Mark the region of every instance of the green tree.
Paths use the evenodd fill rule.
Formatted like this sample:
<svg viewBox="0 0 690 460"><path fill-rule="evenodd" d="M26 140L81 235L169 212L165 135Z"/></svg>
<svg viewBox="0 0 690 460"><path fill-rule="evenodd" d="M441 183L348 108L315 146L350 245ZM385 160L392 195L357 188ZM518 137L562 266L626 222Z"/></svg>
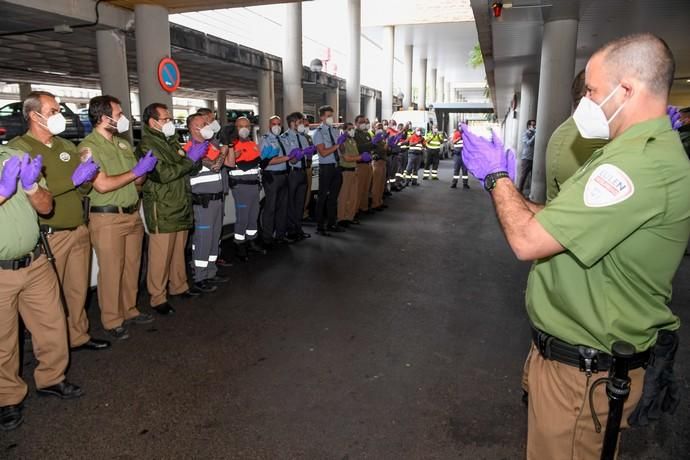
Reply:
<svg viewBox="0 0 690 460"><path fill-rule="evenodd" d="M469 53L468 65L472 68L476 68L483 65L483 57L480 45L477 43Z"/></svg>

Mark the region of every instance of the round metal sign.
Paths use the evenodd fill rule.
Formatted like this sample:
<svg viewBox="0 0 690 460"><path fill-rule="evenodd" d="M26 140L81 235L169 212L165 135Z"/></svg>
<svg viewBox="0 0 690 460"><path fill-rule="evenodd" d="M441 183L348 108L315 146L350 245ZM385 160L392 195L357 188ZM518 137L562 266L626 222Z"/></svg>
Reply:
<svg viewBox="0 0 690 460"><path fill-rule="evenodd" d="M161 87L166 91L171 93L178 89L180 82L180 72L178 67L174 60L170 58L165 58L160 61L158 68L158 77Z"/></svg>

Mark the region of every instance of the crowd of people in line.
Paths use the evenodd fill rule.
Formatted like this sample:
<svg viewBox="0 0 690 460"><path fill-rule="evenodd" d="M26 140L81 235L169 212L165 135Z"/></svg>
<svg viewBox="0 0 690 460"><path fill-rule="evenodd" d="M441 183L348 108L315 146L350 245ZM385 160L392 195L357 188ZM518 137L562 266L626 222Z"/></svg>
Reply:
<svg viewBox="0 0 690 460"><path fill-rule="evenodd" d="M235 204L234 241L236 258L246 262L252 254L264 254L279 245L299 242L313 236L302 228L303 221L308 214L316 223L317 234L325 238L359 224L361 216L386 210L385 197L408 186L419 186L419 172L424 161L423 180L437 180L440 151L447 138L435 126L416 127L384 121L372 124L363 114L336 129L333 107L319 108L320 125L310 133L308 119L300 112L270 118L270 131L253 140L251 121L243 116L224 128L210 109L202 109L187 118L189 138L181 143L169 107L156 102L143 110L141 142L134 148L129 140L130 123L118 99L105 94L89 101L89 118L95 129L77 145L59 136L67 125L54 94L35 90L22 103L28 131L0 148L0 273L0 430L13 430L23 422L22 403L29 389L20 376L20 318L30 335L37 364L34 373L37 394L69 399L81 397L82 389L64 378L72 350L108 350L114 341L129 339L131 326L153 323L153 315L139 309L138 300L142 253L146 247L146 284L151 312L164 316L176 313L170 297L194 298L215 291L229 279L219 274L218 267L230 265L220 254L225 205L229 193ZM98 262L97 297L101 322L108 340L91 337L85 307L89 287L92 247ZM469 188L461 157L462 137L459 126L452 138L456 166L454 188L463 170L463 187ZM189 280L185 252L190 234L193 280ZM312 207L312 171L318 179L318 191Z"/></svg>

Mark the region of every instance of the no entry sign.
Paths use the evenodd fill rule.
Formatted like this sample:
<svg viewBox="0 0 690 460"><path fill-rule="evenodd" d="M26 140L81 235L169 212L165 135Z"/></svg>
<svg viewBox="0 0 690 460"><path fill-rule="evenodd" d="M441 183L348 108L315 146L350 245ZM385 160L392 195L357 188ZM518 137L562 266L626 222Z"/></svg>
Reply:
<svg viewBox="0 0 690 460"><path fill-rule="evenodd" d="M178 66L172 58L165 58L160 61L158 68L158 77L161 87L166 91L171 93L178 89L180 82L180 74Z"/></svg>

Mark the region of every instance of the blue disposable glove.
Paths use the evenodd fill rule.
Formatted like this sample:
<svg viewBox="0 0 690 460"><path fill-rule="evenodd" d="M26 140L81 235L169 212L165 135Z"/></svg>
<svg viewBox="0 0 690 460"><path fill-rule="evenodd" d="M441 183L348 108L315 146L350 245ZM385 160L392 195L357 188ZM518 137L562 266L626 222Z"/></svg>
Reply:
<svg viewBox="0 0 690 460"><path fill-rule="evenodd" d="M487 175L498 172L508 172L507 163L506 152L502 142L496 133L492 130L492 140L490 141L472 133L465 124L462 128L464 144L462 153L463 161L468 170L482 183Z"/></svg>
<svg viewBox="0 0 690 460"><path fill-rule="evenodd" d="M267 144L265 145L264 145L261 151L261 159L264 160L269 160L277 156L280 150L276 147Z"/></svg>
<svg viewBox="0 0 690 460"><path fill-rule="evenodd" d="M667 109L667 114L670 120L673 130L678 130L684 125L680 119L680 114L677 107L669 105Z"/></svg>
<svg viewBox="0 0 690 460"><path fill-rule="evenodd" d="M344 144L347 140L349 136L348 135L347 133L343 133L337 138L336 143L336 144L340 146Z"/></svg>
<svg viewBox="0 0 690 460"><path fill-rule="evenodd" d="M370 153L368 152L364 152L360 155L360 159L359 161L368 163L372 161L372 157Z"/></svg>
<svg viewBox="0 0 690 460"><path fill-rule="evenodd" d="M16 193L21 166L21 161L19 157L14 157L14 156L6 161L2 169L2 173L0 177L0 195L6 199L8 199Z"/></svg>

